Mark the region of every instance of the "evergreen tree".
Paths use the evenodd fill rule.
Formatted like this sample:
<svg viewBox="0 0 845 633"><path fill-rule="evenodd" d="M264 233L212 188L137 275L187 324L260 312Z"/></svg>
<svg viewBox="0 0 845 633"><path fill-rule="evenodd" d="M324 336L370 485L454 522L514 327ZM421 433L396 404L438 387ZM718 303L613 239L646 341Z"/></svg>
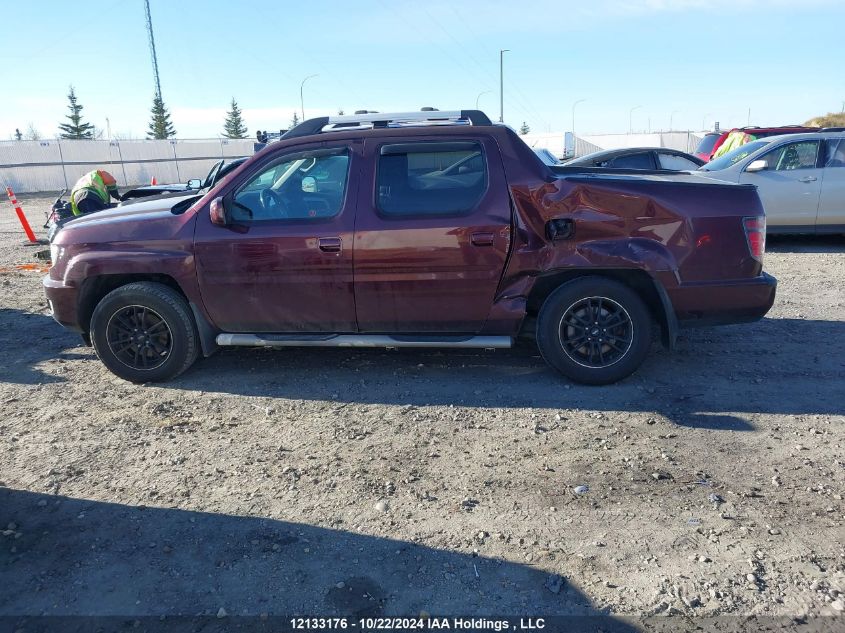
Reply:
<svg viewBox="0 0 845 633"><path fill-rule="evenodd" d="M65 123L58 125L61 131L60 138L65 139L91 139L93 136L93 125L86 122L82 122L82 117L81 113L83 106L78 103L73 86L70 86L68 97L69 103L68 108L71 113L65 117L69 119L69 123Z"/></svg>
<svg viewBox="0 0 845 633"><path fill-rule="evenodd" d="M526 122L523 122L521 128L520 126L519 133L522 135L527 135L530 131L530 129Z"/></svg>
<svg viewBox="0 0 845 633"><path fill-rule="evenodd" d="M247 128L243 120L241 111L236 101L233 96L231 103L231 109L227 114L225 119L223 136L232 139L243 139L247 137Z"/></svg>
<svg viewBox="0 0 845 633"><path fill-rule="evenodd" d="M148 129L147 136L150 139L166 139L175 136L176 132L170 119L170 114L166 108L161 96L154 96L153 105L151 112L151 121Z"/></svg>
<svg viewBox="0 0 845 633"><path fill-rule="evenodd" d="M23 139L23 135L19 128L16 128L15 131L14 136L15 140L19 141Z"/></svg>
<svg viewBox="0 0 845 633"><path fill-rule="evenodd" d="M292 129L298 125L300 121L298 116L296 112L294 112L293 115L290 125L290 129Z"/></svg>

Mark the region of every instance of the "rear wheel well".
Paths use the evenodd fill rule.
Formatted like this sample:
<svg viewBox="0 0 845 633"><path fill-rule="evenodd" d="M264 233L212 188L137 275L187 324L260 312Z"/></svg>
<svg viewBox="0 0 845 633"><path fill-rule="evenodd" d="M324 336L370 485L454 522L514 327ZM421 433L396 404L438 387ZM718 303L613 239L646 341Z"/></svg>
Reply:
<svg viewBox="0 0 845 633"><path fill-rule="evenodd" d="M163 284L180 294L188 304L188 299L176 281L168 275L141 273L137 274L110 274L91 277L85 280L80 291L78 312L80 325L84 334L89 334L91 318L97 305L106 295L118 288L131 283L148 281Z"/></svg>
<svg viewBox="0 0 845 633"><path fill-rule="evenodd" d="M538 277L527 299L527 313L530 318L525 325L530 328L547 297L556 289L565 283L586 276L598 276L608 278L624 284L632 289L642 298L655 322L660 326L665 338L672 335L671 328L664 304L657 288L655 280L645 271L638 269L591 269L580 268L573 270L555 271L544 274Z"/></svg>

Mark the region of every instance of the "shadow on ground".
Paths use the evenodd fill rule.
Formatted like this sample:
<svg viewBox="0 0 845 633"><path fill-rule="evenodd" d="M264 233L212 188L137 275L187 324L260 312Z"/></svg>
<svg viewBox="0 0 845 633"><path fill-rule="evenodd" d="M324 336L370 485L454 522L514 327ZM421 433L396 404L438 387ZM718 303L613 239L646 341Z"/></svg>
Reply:
<svg viewBox="0 0 845 633"><path fill-rule="evenodd" d="M604 616L576 587L539 569L467 553L439 550L408 542L257 517L224 515L164 508L144 508L0 488L0 524L15 524L3 533L0 554L0 616L87 615L136 617L153 615L216 616L222 607L230 616L300 614L358 617L401 614L524 615ZM628 625L601 617L615 631L636 631ZM385 514L385 524L394 518Z"/></svg>
<svg viewBox="0 0 845 633"><path fill-rule="evenodd" d="M0 362L0 382L16 384L35 384L60 383L65 381L64 377L45 373L35 366L44 361L58 359L70 360L96 358L92 348L84 348L74 352L66 351L79 347L82 343L80 336L61 327L48 315L13 309L1 308L0 313L0 350L2 350L2 362Z"/></svg>
<svg viewBox="0 0 845 633"><path fill-rule="evenodd" d="M841 399L832 396L841 388L841 376L845 369L845 322L803 319L764 319L758 323L683 331L677 351L670 353L655 346L645 364L631 377L613 386L587 387L569 382L547 367L532 344L524 343L511 350L394 350L302 349L270 350L226 349L203 361L163 388L261 397L371 404L523 408L534 407L657 413L682 426L733 431L753 431L751 414L829 415L845 412ZM0 369L0 382L27 384L64 382L61 376L43 372L35 365L48 359L91 359L91 371L102 371L91 348L79 347L79 337L58 327L49 317L15 310L0 310L0 344L7 352L6 362Z"/></svg>

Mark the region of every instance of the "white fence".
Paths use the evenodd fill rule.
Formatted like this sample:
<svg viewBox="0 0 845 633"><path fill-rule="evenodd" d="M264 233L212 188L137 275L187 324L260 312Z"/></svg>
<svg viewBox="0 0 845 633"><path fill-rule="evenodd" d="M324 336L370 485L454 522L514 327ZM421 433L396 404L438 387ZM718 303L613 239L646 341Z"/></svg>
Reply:
<svg viewBox="0 0 845 633"><path fill-rule="evenodd" d="M215 161L253 155L253 139L204 139L200 140L134 140L130 141L78 140L0 141L0 185L9 186L17 193L58 191L63 188L71 188L78 178L96 168L106 169L115 177L120 187L148 184L154 176L159 183L177 183L204 177Z"/></svg>

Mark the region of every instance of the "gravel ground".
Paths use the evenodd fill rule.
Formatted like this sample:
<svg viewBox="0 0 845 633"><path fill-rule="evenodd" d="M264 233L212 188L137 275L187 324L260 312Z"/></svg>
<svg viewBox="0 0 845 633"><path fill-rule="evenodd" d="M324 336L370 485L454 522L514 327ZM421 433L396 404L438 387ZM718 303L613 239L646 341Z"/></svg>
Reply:
<svg viewBox="0 0 845 633"><path fill-rule="evenodd" d="M43 614L117 615L310 613L323 615L357 613L575 614L800 617L841 614L845 605L845 536L842 499L845 479L845 238L771 238L765 267L780 280L778 299L768 318L754 324L685 331L674 354L657 348L636 375L613 387L591 388L570 384L547 368L532 347L493 352L458 351L228 350L202 361L170 385L133 386L109 374L86 346L48 317L38 272L14 267L35 261L7 205L0 220L0 574L0 615ZM35 225L51 202L46 197L22 196L23 206Z"/></svg>

